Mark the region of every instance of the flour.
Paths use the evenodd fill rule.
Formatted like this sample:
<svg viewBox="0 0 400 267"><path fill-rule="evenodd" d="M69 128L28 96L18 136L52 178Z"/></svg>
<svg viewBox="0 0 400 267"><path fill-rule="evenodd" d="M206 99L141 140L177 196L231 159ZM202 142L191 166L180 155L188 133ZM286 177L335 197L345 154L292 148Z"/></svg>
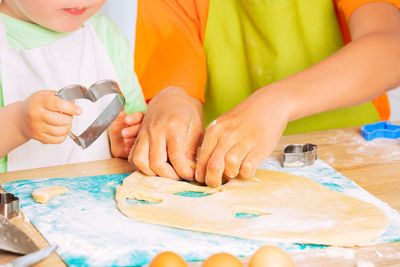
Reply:
<svg viewBox="0 0 400 267"><path fill-rule="evenodd" d="M7 191L18 192L21 202L21 207L26 217L30 218L35 227L39 230L50 244L59 245L57 252L68 266L141 266L149 263L154 256L163 251L170 250L177 252L188 260L199 260L204 259L217 252L228 252L235 255L250 255L261 246L261 242L204 234L147 224L128 219L116 209L114 199L115 185L120 183L124 175L109 175L111 176L85 177L70 179L43 179L15 182L16 186L15 191L3 184ZM71 192L51 200L46 204L36 204L31 196L32 190L46 185L67 185ZM294 244L287 247L296 247Z"/></svg>
<svg viewBox="0 0 400 267"><path fill-rule="evenodd" d="M322 249L318 250L308 249L309 250L291 252L291 255L294 260L298 260L302 258L308 258L312 255L314 257L320 257L331 258L352 259L355 257L355 253L356 251L354 249L337 247L329 247Z"/></svg>
<svg viewBox="0 0 400 267"><path fill-rule="evenodd" d="M390 245L385 245L371 246L356 248L350 248L330 247L323 249L315 250L309 249L301 251L293 251L289 253L297 266L324 266L319 264L310 265L310 262L319 262L319 259L324 259L326 263L330 263L337 262L339 266L353 267L386 266L397 266L400 261L400 252L399 250L400 244L394 243ZM329 264L329 266L335 266L330 264Z"/></svg>
<svg viewBox="0 0 400 267"><path fill-rule="evenodd" d="M337 146L342 147L346 155L345 159L343 158L334 157L332 153L324 152L323 158L328 164L343 167L350 167L372 162L377 163L385 162L386 163L393 162L400 159L400 139L396 139L378 138L371 141L367 141L362 137L360 133L352 133L342 130L336 130L334 135L325 138L321 140L321 143L331 144Z"/></svg>
<svg viewBox="0 0 400 267"><path fill-rule="evenodd" d="M356 263L356 267L375 267L375 264L371 262L362 260L358 260Z"/></svg>
<svg viewBox="0 0 400 267"><path fill-rule="evenodd" d="M238 256L251 256L259 247L268 244L264 242L234 238L218 235L211 235L141 223L125 217L115 207L114 196L115 188L127 175L120 174L116 175L104 175L87 177L39 179L12 182L1 185L4 190L16 194L20 199L20 206L26 218L30 218L32 223L42 234L49 243L59 245L58 253L68 266L99 265L103 266L120 265L138 266L148 264L153 257L161 251L170 250L177 252L188 261L203 260L213 254L220 252L226 252ZM387 232L372 243L390 242L400 239L400 215L388 205L354 184L321 160L317 160L314 165L296 169L290 168L282 168L279 159L271 159L262 163L261 167L271 170L286 171L293 174L310 178L331 189L374 204L384 211L390 222ZM277 245L292 253L301 250L309 253L309 257L314 254L329 255L333 258L336 252L338 258L352 257L357 253L355 249L330 248L327 252L319 246L310 246L306 244L285 244L267 243L273 245ZM46 204L36 204L30 195L35 188L53 185L61 185L70 188L70 194L61 195L51 200ZM396 251L392 249L380 249L379 253L369 249L368 254L375 258L390 259L398 263L400 259L400 245ZM28 226L25 231L33 231Z"/></svg>
<svg viewBox="0 0 400 267"><path fill-rule="evenodd" d="M304 161L295 161L293 162L285 162L285 167L294 167L292 168L299 167L303 167L304 165Z"/></svg>
<svg viewBox="0 0 400 267"><path fill-rule="evenodd" d="M388 259L391 257L389 253L382 258L377 258L374 252L380 248L363 249L365 248L357 249L344 248L332 247L327 248L319 250L311 250L291 252L290 254L292 258L298 265L295 266L310 266L309 264L310 260L315 259L323 259L327 262L333 262L337 261L340 266L359 267L371 267L375 266L375 262L379 266L382 265L378 263L386 263L390 262L394 263L397 261ZM322 266L320 265L311 265L314 266Z"/></svg>

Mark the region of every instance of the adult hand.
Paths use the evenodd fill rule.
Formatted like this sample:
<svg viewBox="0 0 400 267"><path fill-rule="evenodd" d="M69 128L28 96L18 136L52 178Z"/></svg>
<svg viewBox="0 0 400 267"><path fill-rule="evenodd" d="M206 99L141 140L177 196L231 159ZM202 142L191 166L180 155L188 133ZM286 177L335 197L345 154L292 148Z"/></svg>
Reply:
<svg viewBox="0 0 400 267"><path fill-rule="evenodd" d="M81 108L73 103L62 99L55 95L56 91L50 91L42 90L34 93L22 103L21 114L21 131L23 135L29 139L34 139L46 144L57 144L63 142L66 138L67 134L71 129L73 115L80 115L82 112Z"/></svg>
<svg viewBox="0 0 400 267"><path fill-rule="evenodd" d="M111 152L114 158L115 157L127 159L130 151L139 131L141 122L143 121L144 113L139 111L132 114L127 114L123 110L119 115L109 127L109 133Z"/></svg>
<svg viewBox="0 0 400 267"><path fill-rule="evenodd" d="M289 120L289 117L291 105L285 103L285 98L280 95L279 91L271 86L259 90L237 106L212 122L206 131L204 138L198 157L196 172L196 181L215 187L221 185L223 175L232 178L239 176L246 178L254 176L257 167L273 150L277 144Z"/></svg>
<svg viewBox="0 0 400 267"><path fill-rule="evenodd" d="M134 166L147 175L157 175L174 179L183 178L189 180L194 180L194 163L198 145L203 134L203 128L202 105L200 101L188 95L183 89L176 87L170 87L165 89L152 99L149 105L139 133L128 159Z"/></svg>

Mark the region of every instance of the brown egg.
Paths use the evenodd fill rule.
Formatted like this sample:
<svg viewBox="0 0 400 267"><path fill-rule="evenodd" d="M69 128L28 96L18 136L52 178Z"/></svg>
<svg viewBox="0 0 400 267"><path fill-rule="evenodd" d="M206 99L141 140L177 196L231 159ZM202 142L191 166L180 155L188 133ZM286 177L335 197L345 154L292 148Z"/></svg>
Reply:
<svg viewBox="0 0 400 267"><path fill-rule="evenodd" d="M281 249L277 247L273 246L264 246L255 252L255 253L251 258L248 267L293 267L295 266L293 261L289 255Z"/></svg>
<svg viewBox="0 0 400 267"><path fill-rule="evenodd" d="M173 252L167 251L159 254L154 258L153 259L149 265L149 267L186 267L188 266L186 262L178 255Z"/></svg>
<svg viewBox="0 0 400 267"><path fill-rule="evenodd" d="M219 253L211 256L205 261L203 262L202 267L242 267L244 266L242 262L236 257L230 254L226 253Z"/></svg>

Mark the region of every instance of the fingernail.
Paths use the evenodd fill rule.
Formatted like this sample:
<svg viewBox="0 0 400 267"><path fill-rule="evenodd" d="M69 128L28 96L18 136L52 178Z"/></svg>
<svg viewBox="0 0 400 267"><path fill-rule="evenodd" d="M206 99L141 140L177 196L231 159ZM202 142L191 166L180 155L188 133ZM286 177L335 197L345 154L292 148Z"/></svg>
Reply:
<svg viewBox="0 0 400 267"><path fill-rule="evenodd" d="M205 177L205 181L207 186L214 187L215 188L219 186L220 186L220 185L219 181L216 185L208 183L208 181L207 177Z"/></svg>
<svg viewBox="0 0 400 267"><path fill-rule="evenodd" d="M122 132L122 136L127 136L128 134L128 130L127 129L123 129Z"/></svg>
<svg viewBox="0 0 400 267"><path fill-rule="evenodd" d="M217 121L215 120L211 122L207 128L207 129L217 124Z"/></svg>
<svg viewBox="0 0 400 267"><path fill-rule="evenodd" d="M239 172L238 171L234 173L231 173L231 176L227 176L230 178L235 178L239 176Z"/></svg>

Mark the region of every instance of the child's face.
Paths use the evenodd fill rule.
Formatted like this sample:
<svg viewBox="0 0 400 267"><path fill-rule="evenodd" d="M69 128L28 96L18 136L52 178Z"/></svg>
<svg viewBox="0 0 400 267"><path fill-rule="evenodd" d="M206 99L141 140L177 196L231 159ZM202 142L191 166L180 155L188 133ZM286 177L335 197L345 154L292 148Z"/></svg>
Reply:
<svg viewBox="0 0 400 267"><path fill-rule="evenodd" d="M11 13L11 15L21 20L38 24L42 26L58 32L68 32L73 31L81 27L83 23L101 8L105 1L106 0L2 0L3 11L5 7Z"/></svg>

